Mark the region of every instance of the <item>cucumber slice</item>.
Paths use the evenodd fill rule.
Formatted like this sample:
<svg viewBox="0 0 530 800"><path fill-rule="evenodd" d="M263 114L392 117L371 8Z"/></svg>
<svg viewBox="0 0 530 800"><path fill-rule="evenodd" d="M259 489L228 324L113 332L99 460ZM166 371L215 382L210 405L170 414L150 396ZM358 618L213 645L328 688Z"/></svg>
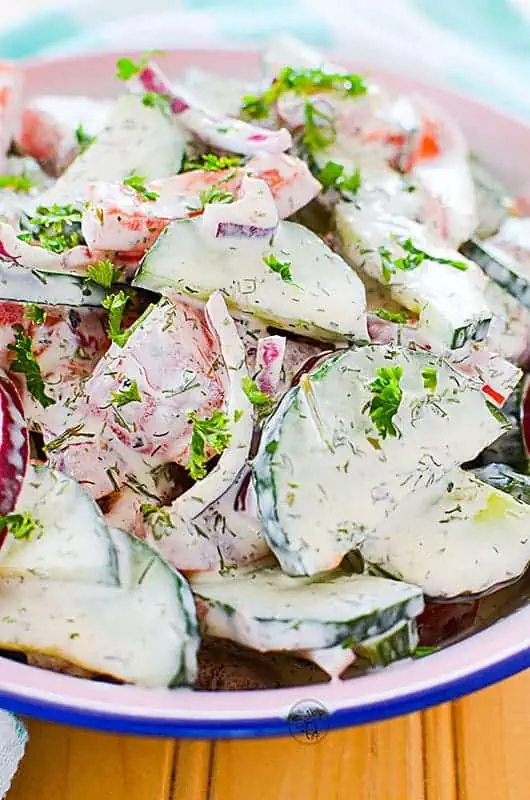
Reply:
<svg viewBox="0 0 530 800"><path fill-rule="evenodd" d="M18 302L39 303L50 305L73 306L100 306L107 293L103 288L94 284L87 282L85 278L69 274L49 273L40 272L4 262L0 262L0 300L9 300Z"/></svg>
<svg viewBox="0 0 530 800"><path fill-rule="evenodd" d="M178 173L183 155L185 140L174 121L159 109L144 105L140 96L131 94L124 94L117 99L106 126L87 150L79 156L51 188L38 198L39 205L49 206L55 203L63 205L84 199L85 190L88 183L98 181L121 181L134 172L149 181Z"/></svg>
<svg viewBox="0 0 530 800"><path fill-rule="evenodd" d="M175 290L180 294L204 300L217 290L221 290L228 305L240 311L250 313L286 330L303 331L304 336L320 339L366 341L368 337L366 326L366 302L364 288L360 280L339 256L335 255L315 233L295 223L281 222L271 245L260 240L227 237L223 240L208 239L202 227L202 219L175 221L161 234L142 262L132 285L163 293ZM279 262L289 262L293 283L285 281L262 260L273 254Z"/></svg>
<svg viewBox="0 0 530 800"><path fill-rule="evenodd" d="M146 542L129 535L122 530L111 528L110 532L119 555L121 585L137 596L142 595L142 604L160 612L161 622L158 627L164 626L169 628L167 635L169 642L178 634L181 640L179 657L175 665L174 672L168 683L171 686L194 683L197 669L196 659L199 643L199 636L194 599L188 584L184 577L164 560L160 554Z"/></svg>
<svg viewBox="0 0 530 800"><path fill-rule="evenodd" d="M461 594L482 592L516 578L523 573L530 561L530 508L506 494L480 481L471 473L456 469L447 474L442 484L433 486L410 500L406 509L391 517L367 536L361 546L361 551L366 561L379 567L386 573L421 586L427 595L438 597L453 597Z"/></svg>
<svg viewBox="0 0 530 800"><path fill-rule="evenodd" d="M341 644L348 647L389 630L399 622L412 619L423 611L423 600L421 590L405 583L364 575L346 575L340 572L313 578L289 577L276 568L260 570L212 577L201 575L191 580L193 593L205 604L204 630L211 635L231 639L259 651L280 650L298 651L328 648Z"/></svg>
<svg viewBox="0 0 530 800"><path fill-rule="evenodd" d="M0 578L0 648L33 653L60 659L92 672L149 687L173 686L193 683L196 676L196 654L199 643L193 598L185 580L144 543L114 530L110 531L120 554L120 578L127 578L127 584L120 587L45 580L34 577L29 571L17 578Z"/></svg>
<svg viewBox="0 0 530 800"><path fill-rule="evenodd" d="M122 681L153 687L170 686L193 683L196 672L187 672L183 657L183 641L188 641L175 584L150 585L148 590L127 592L117 588L45 581L29 578L0 580L0 645L2 649L36 653L61 659L84 669Z"/></svg>
<svg viewBox="0 0 530 800"><path fill-rule="evenodd" d="M60 472L44 467L30 466L16 508L17 513L29 513L40 525L40 532L28 540L16 540L9 534L0 551L0 578L23 576L28 574L55 581L72 581L80 583L118 585L118 558L103 515L96 503L86 494L78 483Z"/></svg>
<svg viewBox="0 0 530 800"><path fill-rule="evenodd" d="M286 572L292 574L312 574L335 567L346 552L362 542L368 533L396 511L416 491L437 482L455 465L471 459L502 432L503 424L496 410L490 410L477 384L467 379L448 362L423 352L383 346L367 346L338 353L301 379L299 386L288 392L278 409L265 425L258 453L253 465L253 477L259 516L265 538ZM401 435L382 439L367 412L374 394L369 389L381 367L402 367L401 389L402 397L394 422ZM436 371L436 390L425 389L423 373L426 369Z"/></svg>
<svg viewBox="0 0 530 800"><path fill-rule="evenodd" d="M367 660L374 666L386 666L394 661L411 656L418 646L419 640L416 620L398 622L389 630L384 633L365 640L354 648L356 654Z"/></svg>
<svg viewBox="0 0 530 800"><path fill-rule="evenodd" d="M488 277L504 289L522 305L530 309L530 283L527 277L517 271L517 264L496 248L473 239L462 244L459 251L469 259L479 266Z"/></svg>
<svg viewBox="0 0 530 800"><path fill-rule="evenodd" d="M461 270L449 265L426 259L415 269L397 270L386 276L384 252L392 259L401 258L406 254L399 242L410 240L420 249L434 257L463 262L457 251L430 245L424 226L405 218L382 213L380 209L358 209L354 203L339 203L335 209L336 224L343 254L353 264L384 285L388 286L391 298L419 316L421 325L429 331L448 349L458 349L473 341L481 341L486 338L492 314L484 298L484 279L470 261L467 270Z"/></svg>

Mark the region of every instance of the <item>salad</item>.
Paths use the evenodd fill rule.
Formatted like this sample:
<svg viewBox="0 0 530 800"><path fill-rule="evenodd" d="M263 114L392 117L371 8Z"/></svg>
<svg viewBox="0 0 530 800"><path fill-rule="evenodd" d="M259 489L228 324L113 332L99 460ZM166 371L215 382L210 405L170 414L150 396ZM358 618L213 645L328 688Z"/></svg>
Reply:
<svg viewBox="0 0 530 800"><path fill-rule="evenodd" d="M529 395L530 293L530 200L512 196L471 153L458 125L424 96L397 95L294 41L282 37L263 52L261 80L252 84L191 70L174 82L165 75L161 53L117 60L117 100L43 96L23 101L21 72L13 65L2 63L0 167L0 650L38 667L150 687L224 688L218 670L249 668L245 686L271 685L259 675L272 664L308 665L307 680L346 677L401 659L426 655L507 608L527 601L530 552Z"/></svg>

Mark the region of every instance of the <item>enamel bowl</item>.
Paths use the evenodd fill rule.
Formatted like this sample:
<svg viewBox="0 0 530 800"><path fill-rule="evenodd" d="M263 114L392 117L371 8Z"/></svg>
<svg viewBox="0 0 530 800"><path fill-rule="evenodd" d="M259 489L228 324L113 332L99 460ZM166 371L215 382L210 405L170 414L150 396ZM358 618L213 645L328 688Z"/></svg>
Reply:
<svg viewBox="0 0 530 800"><path fill-rule="evenodd" d="M406 660L355 679L294 688L230 692L206 692L187 690L151 690L103 683L57 674L0 658L0 706L24 714L70 724L131 733L186 737L256 737L293 733L301 702L308 701L321 727L334 728L383 719L413 711L463 695L523 670L530 665L530 605L463 641L423 659ZM515 190L525 181L523 173L530 161L530 126L459 95L406 78L369 71L392 87L407 91L420 91L431 97L458 120L475 151ZM119 87L114 78L114 54L27 64L26 93L83 94L105 97L117 93ZM247 52L178 51L163 60L171 74L191 65L229 75L251 75L257 71L257 55Z"/></svg>

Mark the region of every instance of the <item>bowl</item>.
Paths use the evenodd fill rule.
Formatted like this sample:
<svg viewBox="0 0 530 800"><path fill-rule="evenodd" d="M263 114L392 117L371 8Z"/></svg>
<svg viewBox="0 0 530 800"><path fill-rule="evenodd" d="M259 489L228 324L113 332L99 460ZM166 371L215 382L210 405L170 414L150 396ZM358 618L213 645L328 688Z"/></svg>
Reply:
<svg viewBox="0 0 530 800"><path fill-rule="evenodd" d="M244 691L149 690L131 686L107 684L59 674L0 658L0 706L24 714L73 725L126 733L199 738L260 737L295 733L300 724L307 731L314 725L330 729L380 720L421 709L466 694L511 675L530 666L530 606L521 608L473 636L422 659L402 661L354 679L293 688ZM473 149L514 190L524 183L523 169L530 163L530 126L461 95L402 76L385 74L369 65L352 65L395 89L425 93L459 121ZM116 55L107 54L28 63L26 70L26 93L83 94L96 97L113 95L120 89L114 77ZM223 74L249 76L259 68L257 54L250 52L187 51L170 52L163 63L171 74L191 65Z"/></svg>

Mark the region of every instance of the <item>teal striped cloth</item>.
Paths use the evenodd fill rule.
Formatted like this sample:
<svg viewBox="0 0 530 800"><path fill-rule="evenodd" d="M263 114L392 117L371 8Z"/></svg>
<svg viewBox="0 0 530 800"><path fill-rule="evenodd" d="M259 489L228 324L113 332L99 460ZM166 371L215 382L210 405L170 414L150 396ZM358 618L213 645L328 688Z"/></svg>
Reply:
<svg viewBox="0 0 530 800"><path fill-rule="evenodd" d="M291 33L311 44L379 63L383 66L417 74L452 85L518 115L530 116L530 0L354 0L203 0L98 0L52 0L20 18L20 8L24 8L24 0L17 0L18 22L0 31L0 56L17 59L39 56L44 57L101 50L189 47L246 47L258 45L279 30Z"/></svg>

